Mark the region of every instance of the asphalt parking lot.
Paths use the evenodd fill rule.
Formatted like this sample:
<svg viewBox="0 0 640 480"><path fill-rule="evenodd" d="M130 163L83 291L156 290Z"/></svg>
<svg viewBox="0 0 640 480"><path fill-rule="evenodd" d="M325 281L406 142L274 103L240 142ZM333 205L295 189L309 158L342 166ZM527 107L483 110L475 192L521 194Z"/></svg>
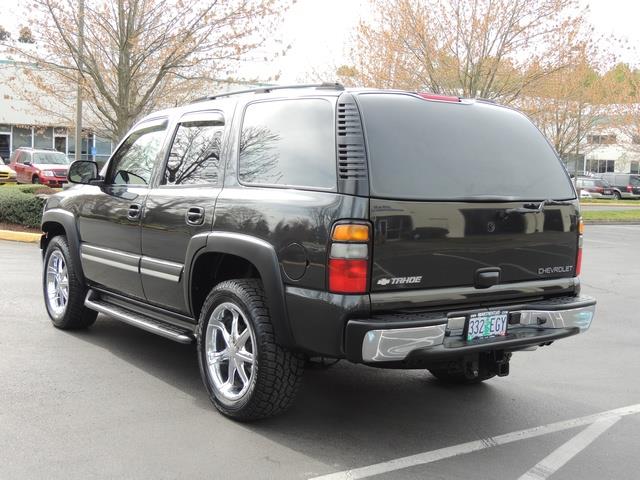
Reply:
<svg viewBox="0 0 640 480"><path fill-rule="evenodd" d="M534 351L514 354L510 376L472 387L444 387L426 372L380 370L341 362L328 370L310 369L295 407L284 416L253 424L237 424L219 415L210 403L200 381L194 346L179 345L102 316L90 331L75 333L60 332L50 325L41 300L39 250L33 245L0 241L0 479L181 478L245 478L302 479L330 475L324 478L569 479L638 478L640 434L640 307L640 226L595 226L587 226L583 271L583 292L598 297L597 316L589 332Z"/></svg>

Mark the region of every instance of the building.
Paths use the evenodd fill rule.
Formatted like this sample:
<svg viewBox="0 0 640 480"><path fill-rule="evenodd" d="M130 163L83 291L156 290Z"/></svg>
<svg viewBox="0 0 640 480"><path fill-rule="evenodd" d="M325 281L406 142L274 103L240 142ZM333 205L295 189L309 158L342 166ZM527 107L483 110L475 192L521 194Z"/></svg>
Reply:
<svg viewBox="0 0 640 480"><path fill-rule="evenodd" d="M63 102L56 98L46 98L43 102L49 106L46 112L31 104L26 98L39 94L37 87L29 82L29 78L22 72L26 65L9 60L0 60L0 157L8 159L14 150L20 147L26 147L55 149L68 155L71 160L76 160L74 129L73 125L64 118L73 118L73 111ZM102 164L108 159L113 147L111 140L101 137L90 127L83 129L82 150L77 158L90 159Z"/></svg>
<svg viewBox="0 0 640 480"><path fill-rule="evenodd" d="M599 132L591 134L586 137L586 152L583 167L584 171L588 174L594 174L607 172L624 173L632 173L636 174L640 173L640 136L635 135L631 136L625 132L618 128L606 128Z"/></svg>

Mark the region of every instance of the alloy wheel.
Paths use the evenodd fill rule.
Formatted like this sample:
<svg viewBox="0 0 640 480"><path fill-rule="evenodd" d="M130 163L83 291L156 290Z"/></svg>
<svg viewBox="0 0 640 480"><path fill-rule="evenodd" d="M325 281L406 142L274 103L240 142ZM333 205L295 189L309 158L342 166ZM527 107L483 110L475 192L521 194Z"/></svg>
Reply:
<svg viewBox="0 0 640 480"><path fill-rule="evenodd" d="M244 396L249 389L253 380L255 367L255 336L251 325L238 306L230 302L224 302L217 306L212 313L207 324L205 343L205 353L209 376L220 395L228 402L235 402Z"/></svg>
<svg viewBox="0 0 640 480"><path fill-rule="evenodd" d="M51 313L58 318L64 315L68 301L69 293L69 283L67 266L63 254L58 250L54 250L49 257L46 267L46 284L47 302Z"/></svg>

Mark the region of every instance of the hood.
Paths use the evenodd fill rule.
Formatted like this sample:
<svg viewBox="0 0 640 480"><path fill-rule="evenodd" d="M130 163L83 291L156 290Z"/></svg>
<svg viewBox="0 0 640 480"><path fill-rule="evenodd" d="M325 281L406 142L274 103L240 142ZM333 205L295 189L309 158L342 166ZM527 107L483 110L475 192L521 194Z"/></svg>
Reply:
<svg viewBox="0 0 640 480"><path fill-rule="evenodd" d="M53 164L49 164L35 163L31 165L40 170L68 170L69 166L70 165Z"/></svg>
<svg viewBox="0 0 640 480"><path fill-rule="evenodd" d="M2 164L0 164L0 171L4 172L15 173L13 169L12 170L9 166Z"/></svg>

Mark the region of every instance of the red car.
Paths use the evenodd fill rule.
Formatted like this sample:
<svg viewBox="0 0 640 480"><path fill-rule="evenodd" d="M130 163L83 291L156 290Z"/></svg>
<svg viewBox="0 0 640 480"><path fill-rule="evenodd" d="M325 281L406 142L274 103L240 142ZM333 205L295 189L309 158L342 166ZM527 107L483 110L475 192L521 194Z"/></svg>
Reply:
<svg viewBox="0 0 640 480"><path fill-rule="evenodd" d="M70 161L65 154L54 150L35 149L31 148L21 147L14 151L10 161L10 166L16 173L16 179L18 183L38 183L52 187L60 187L67 182L67 174Z"/></svg>

